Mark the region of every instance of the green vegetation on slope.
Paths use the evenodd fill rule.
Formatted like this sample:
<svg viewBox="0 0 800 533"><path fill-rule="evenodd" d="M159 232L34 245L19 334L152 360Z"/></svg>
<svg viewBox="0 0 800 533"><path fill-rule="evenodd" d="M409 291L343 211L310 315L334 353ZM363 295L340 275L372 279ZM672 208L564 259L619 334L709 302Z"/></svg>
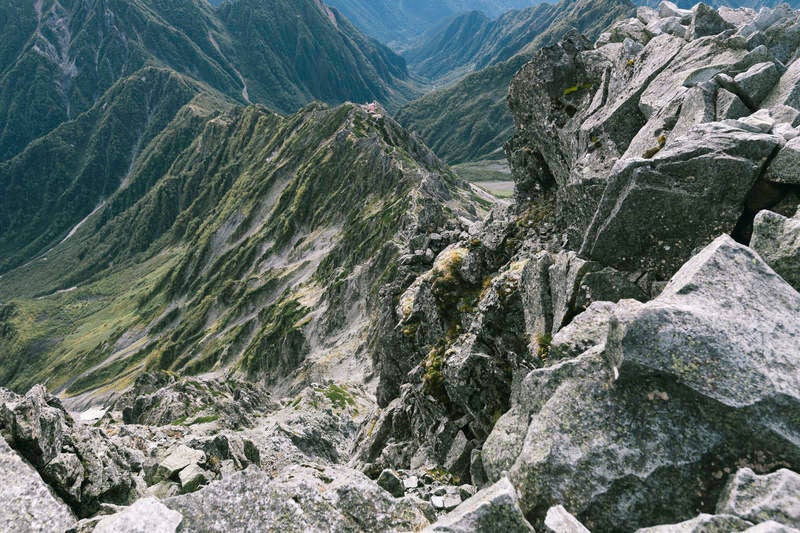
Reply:
<svg viewBox="0 0 800 533"><path fill-rule="evenodd" d="M397 104L411 96L405 82L407 75L404 61L388 49L358 32L353 26L315 0L238 0L216 10L204 0L107 0L89 3L78 0L8 0L0 6L0 162L22 151L28 143L92 107L113 84L146 66L168 67L243 103L258 102L288 114L315 99L331 102L378 100Z"/></svg>
<svg viewBox="0 0 800 533"><path fill-rule="evenodd" d="M543 7L539 9L547 28L511 58L471 74L452 86L431 93L403 107L397 114L398 121L409 129L419 134L435 153L450 163L455 163L496 158L501 154L503 145L512 135L513 121L505 103L508 87L513 76L530 58L533 51L542 46L554 43L573 28L593 38L617 19L630 14L634 6L627 0L563 0L549 12Z"/></svg>
<svg viewBox="0 0 800 533"><path fill-rule="evenodd" d="M49 385L70 394L117 388L141 369L163 369L196 373L232 368L250 377L274 382L300 368L311 349L311 341L353 326L341 318L352 311L354 301L368 308L380 285L393 275L392 266L405 239L412 237L424 218L427 230L442 227L455 217L449 210L468 205L469 194L426 148L389 118L376 118L353 104L332 108L314 103L287 119L257 106L227 109L218 102L203 94L189 101L132 166L128 187L115 193L73 235L27 265L6 273L0 280L0 299L3 303L0 380L20 390L58 370Z"/></svg>

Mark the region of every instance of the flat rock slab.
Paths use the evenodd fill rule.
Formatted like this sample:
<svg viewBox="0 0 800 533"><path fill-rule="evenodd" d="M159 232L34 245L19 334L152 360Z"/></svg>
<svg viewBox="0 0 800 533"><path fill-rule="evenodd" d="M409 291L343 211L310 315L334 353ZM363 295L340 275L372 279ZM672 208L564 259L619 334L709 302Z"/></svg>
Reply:
<svg viewBox="0 0 800 533"><path fill-rule="evenodd" d="M142 498L129 507L117 513L103 517L96 524L94 533L175 533L182 520L181 514L168 508L155 498Z"/></svg>

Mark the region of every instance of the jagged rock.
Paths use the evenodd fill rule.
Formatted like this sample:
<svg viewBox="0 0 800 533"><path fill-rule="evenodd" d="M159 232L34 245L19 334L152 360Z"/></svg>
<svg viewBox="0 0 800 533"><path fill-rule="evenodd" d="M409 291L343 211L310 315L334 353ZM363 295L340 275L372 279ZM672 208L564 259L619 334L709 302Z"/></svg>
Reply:
<svg viewBox="0 0 800 533"><path fill-rule="evenodd" d="M553 337L548 354L548 361L554 361L573 358L586 352L591 348L602 344L605 340L611 318L618 305L605 301L593 302L584 312L576 316L569 325L562 329Z"/></svg>
<svg viewBox="0 0 800 533"><path fill-rule="evenodd" d="M422 529L430 523L411 500L394 498L372 481L359 472L340 467L326 467L310 465L288 467L274 479L252 467L223 480L213 482L201 491L167 499L164 505L183 514L182 528L186 531L222 530L227 531L279 530L288 532L321 531L404 531Z"/></svg>
<svg viewBox="0 0 800 533"><path fill-rule="evenodd" d="M712 8L703 3L699 3L694 7L691 21L688 32L688 38L695 39L718 34L733 28L733 25L728 22Z"/></svg>
<svg viewBox="0 0 800 533"><path fill-rule="evenodd" d="M718 515L702 514L694 518L677 524L663 525L639 529L636 533L708 533L716 531L723 532L739 532L749 530L754 524L744 520L736 516L722 514Z"/></svg>
<svg viewBox="0 0 800 533"><path fill-rule="evenodd" d="M735 94L723 88L718 88L716 96L716 119L720 121L727 119L737 119L748 115L752 112L743 101Z"/></svg>
<svg viewBox="0 0 800 533"><path fill-rule="evenodd" d="M767 521L752 527L746 530L747 533L798 533L800 530L779 523L774 521Z"/></svg>
<svg viewBox="0 0 800 533"><path fill-rule="evenodd" d="M463 502L459 494L444 494L442 495L435 495L431 497L431 503L435 509L447 511L451 511Z"/></svg>
<svg viewBox="0 0 800 533"><path fill-rule="evenodd" d="M532 532L533 528L526 520L519 506L517 492L513 485L504 477L491 486L480 491L475 495L462 503L452 512L425 530L431 532L472 533L490 533L501 531L510 533L525 532Z"/></svg>
<svg viewBox="0 0 800 533"><path fill-rule="evenodd" d="M403 481L396 472L390 469L384 469L379 476L377 480L378 485L395 497L402 497L405 493L405 489Z"/></svg>
<svg viewBox="0 0 800 533"><path fill-rule="evenodd" d="M483 447L482 456L489 479L499 479L504 471L521 491L523 511L530 513L553 501L568 501L586 526L598 530L635 528L689 519L697 507L716 500L718 490L713 483L697 487L697 479L711 481L704 472L731 467L744 458L764 453L761 463L786 462L800 465L800 440L792 429L792 417L800 402L800 363L795 356L800 327L800 295L780 278L754 253L727 237L720 237L680 269L660 297L646 304L625 300L611 316L607 342L600 341L582 354L533 371L515 387L510 411L501 417Z"/></svg>
<svg viewBox="0 0 800 533"><path fill-rule="evenodd" d="M788 141L792 140L800 136L800 130L793 127L787 123L777 123L773 129L773 133L780 136L785 140ZM769 175L764 178L769 180Z"/></svg>
<svg viewBox="0 0 800 533"><path fill-rule="evenodd" d="M224 461L231 461L236 470L242 470L251 464L260 465L260 457L259 450L251 440L245 439L236 434L225 433L203 440L194 440L189 443L191 447L197 450L201 450L206 454L206 459L210 464L221 463Z"/></svg>
<svg viewBox="0 0 800 533"><path fill-rule="evenodd" d="M772 161L766 173L765 179L778 183L800 185L800 138L796 138L788 141L778 153Z"/></svg>
<svg viewBox="0 0 800 533"><path fill-rule="evenodd" d="M755 218L753 235L751 246L771 267L796 289L800 290L800 210L796 216L790 219L769 211L762 211Z"/></svg>
<svg viewBox="0 0 800 533"><path fill-rule="evenodd" d="M763 62L754 65L745 72L739 74L734 77L734 81L742 92L738 93L746 97L745 103L751 107L758 107L762 102L770 93L780 79L781 73L774 62Z"/></svg>
<svg viewBox="0 0 800 533"><path fill-rule="evenodd" d="M49 488L40 477L36 470L27 463L0 436L0 530L20 533L47 532L60 533L71 527L76 521L67 505L51 493Z"/></svg>
<svg viewBox="0 0 800 533"><path fill-rule="evenodd" d="M782 469L771 474L760 476L756 474L749 468L744 468L736 472L725 488L717 507L717 512L721 514L731 514L753 523L758 523L770 520L789 526L800 527L800 475L787 469Z"/></svg>
<svg viewBox="0 0 800 533"><path fill-rule="evenodd" d="M155 481L174 479L179 472L193 464L201 464L206 462L206 456L203 451L197 450L182 444L174 449L158 463Z"/></svg>
<svg viewBox="0 0 800 533"><path fill-rule="evenodd" d="M680 19L683 23L688 24L690 23L693 15L692 10L678 8L676 4L666 0L659 2L658 9L658 13L661 18L667 18L676 17Z"/></svg>
<svg viewBox="0 0 800 533"><path fill-rule="evenodd" d="M80 501L81 497L81 486L84 480L85 474L84 468L78 456L72 453L60 453L46 465L43 470L43 475L54 485L62 488L69 496L74 501Z"/></svg>
<svg viewBox="0 0 800 533"><path fill-rule="evenodd" d="M788 66L786 71L781 77L777 84L772 90L762 104L765 107L772 108L778 105L782 105L789 106L796 109L800 109L800 62L795 61Z"/></svg>
<svg viewBox="0 0 800 533"><path fill-rule="evenodd" d="M17 450L38 468L42 468L59 454L62 448L67 416L58 399L50 395L42 385L36 385L23 397L15 396L0 405L0 431L9 444Z"/></svg>
<svg viewBox="0 0 800 533"><path fill-rule="evenodd" d="M213 475L193 462L178 473L181 486L181 492L186 493L193 492L210 481L213 477Z"/></svg>
<svg viewBox="0 0 800 533"><path fill-rule="evenodd" d="M544 523L545 530L552 533L590 533L588 529L582 524L562 506L558 505L549 509L546 515Z"/></svg>
<svg viewBox="0 0 800 533"><path fill-rule="evenodd" d="M79 516L86 516L96 512L102 503L128 504L135 498L137 490L136 473L143 468L138 455L111 440L102 430L73 423L58 399L48 394L45 388L37 384L23 397L9 393L3 394L4 403L0 407L0 429L10 445L17 450L37 468L43 477Z"/></svg>
<svg viewBox="0 0 800 533"><path fill-rule="evenodd" d="M235 429L252 426L253 415L273 410L277 407L264 389L257 384L234 380L199 380L187 378L178 379L173 374L161 373L144 373L138 377L132 389L124 394L115 404L115 409L121 410L125 424L164 425L182 423L190 423L195 419L211 413L215 423L220 426Z"/></svg>
<svg viewBox="0 0 800 533"><path fill-rule="evenodd" d="M742 127L748 131L766 133L771 133L776 123L767 109L761 109L752 114L734 121L727 121L724 123L738 127Z"/></svg>
<svg viewBox="0 0 800 533"><path fill-rule="evenodd" d="M800 326L800 295L782 279L750 249L734 242L730 237L721 236L689 261L674 277L658 299L651 304L629 307L616 313L611 325L606 352L607 359L621 374L646 376L661 372L670 373L678 383L702 397L731 409L752 412L754 418L749 424L771 435L776 443L783 441L791 448L800 446L800 440L785 425L786 410L800 405L800 361L795 356ZM755 347L752 340L757 337L762 339ZM679 331L679 338L671 336Z"/></svg>
<svg viewBox="0 0 800 533"><path fill-rule="evenodd" d="M181 514L168 508L164 504L153 498L144 498L137 501L132 505L117 513L102 517L93 528L94 533L174 533L182 522Z"/></svg>
<svg viewBox="0 0 800 533"><path fill-rule="evenodd" d="M154 497L160 499L165 499L170 497L179 495L181 491L178 483L172 481L168 481L161 481L147 488L144 493L144 497Z"/></svg>
<svg viewBox="0 0 800 533"><path fill-rule="evenodd" d="M651 271L663 276L669 276L689 257L694 249L707 243L720 233L733 231L741 215L744 201L762 171L764 163L781 142L777 136L751 132L731 125L715 123L697 125L687 134L660 152L651 160L622 161L613 173L581 248L582 253L601 263L629 271Z"/></svg>

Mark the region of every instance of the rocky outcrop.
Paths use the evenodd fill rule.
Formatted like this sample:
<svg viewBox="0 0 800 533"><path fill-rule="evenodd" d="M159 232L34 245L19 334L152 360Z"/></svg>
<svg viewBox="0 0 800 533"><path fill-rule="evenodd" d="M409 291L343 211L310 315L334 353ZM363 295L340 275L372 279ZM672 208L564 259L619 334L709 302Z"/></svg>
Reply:
<svg viewBox="0 0 800 533"><path fill-rule="evenodd" d="M98 533L139 532L154 533L174 533L182 522L182 516L178 512L171 510L154 498L144 498L137 501L132 505L116 513L102 517L94 523L92 531Z"/></svg>
<svg viewBox="0 0 800 533"><path fill-rule="evenodd" d="M182 531L228 530L277 530L291 532L320 531L406 531L424 528L429 522L412 500L395 498L361 473L341 467L326 467L313 465L291 466L273 479L264 473L252 468L235 474L224 480L215 482L197 493L165 499L165 506L183 514Z"/></svg>
<svg viewBox="0 0 800 533"><path fill-rule="evenodd" d="M800 290L800 211L792 218L788 218L776 213L764 210L755 217L754 230L751 245L771 267L796 289Z"/></svg>
<svg viewBox="0 0 800 533"><path fill-rule="evenodd" d="M44 532L61 533L73 525L76 520L70 509L57 497L53 495L36 470L27 463L0 437L0 531L16 531L22 533Z"/></svg>
<svg viewBox="0 0 800 533"><path fill-rule="evenodd" d="M760 210L778 204L791 188L773 186L769 183L789 184L795 171L788 162L794 154L786 143L795 136L796 109L786 106L797 79L793 53L797 46L793 30L786 29L798 20L797 13L782 7L752 15L726 12L725 16L702 4L686 14L664 2L658 12L642 8L631 22L619 23L619 28L645 24L644 34L632 32L621 42L599 42L595 49L574 35L545 50L518 73L509 91L509 101L517 126L517 135L506 147L514 174L538 182L539 196L555 196L558 228L565 234L568 249L580 250L582 256L625 271L650 273L657 279L668 279L698 248L707 244L722 231L748 242L753 217Z"/></svg>
<svg viewBox="0 0 800 533"><path fill-rule="evenodd" d="M591 529L611 530L628 529L690 517L694 509L712 506L722 487L704 472L721 472L744 460L763 468L784 462L797 466L800 459L800 441L792 421L800 399L796 350L800 326L800 295L771 270L755 253L723 236L686 264L658 298L646 304L623 300L607 317L607 337L574 357L531 372L515 391L511 410L500 419L483 447L482 460L490 479L497 479L506 471L522 493L521 503L525 512L542 518L549 502L564 502Z"/></svg>
<svg viewBox="0 0 800 533"><path fill-rule="evenodd" d="M717 506L717 512L735 515L756 524L764 521L771 520L789 526L800 528L800 475L784 468L768 475L759 476L747 467L738 471L734 477L729 481Z"/></svg>
<svg viewBox="0 0 800 533"><path fill-rule="evenodd" d="M129 424L158 425L202 423L211 419L220 427L236 429L253 426L253 417L259 414L268 412L276 407L268 392L256 384L233 379L223 380L200 380L188 378L177 378L173 373L144 373L138 377L133 387L115 402L114 409L121 411L123 422Z"/></svg>
<svg viewBox="0 0 800 533"><path fill-rule="evenodd" d="M501 479L491 486L482 490L461 504L452 512L424 531L429 532L468 533L489 533L497 531L502 531L511 533L534 532L533 528L526 520L519 506L517 492L513 485L506 479Z"/></svg>
<svg viewBox="0 0 800 533"><path fill-rule="evenodd" d="M108 437L102 430L74 423L57 398L49 394L43 386L35 386L23 397L4 390L0 393L0 432L9 444L36 467L46 482L81 516L87 516L97 511L102 503L126 504L132 502L137 495L136 473L142 470L143 457L132 450L119 445Z"/></svg>

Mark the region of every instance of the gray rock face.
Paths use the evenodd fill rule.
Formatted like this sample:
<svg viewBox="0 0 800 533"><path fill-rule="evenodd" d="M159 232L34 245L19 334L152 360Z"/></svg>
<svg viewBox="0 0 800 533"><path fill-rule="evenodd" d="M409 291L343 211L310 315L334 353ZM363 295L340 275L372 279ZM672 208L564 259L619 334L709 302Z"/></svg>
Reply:
<svg viewBox="0 0 800 533"><path fill-rule="evenodd" d="M378 485L395 497L402 497L405 493L405 488L403 482L400 478L397 473L390 469L386 469L382 471L377 480Z"/></svg>
<svg viewBox="0 0 800 533"><path fill-rule="evenodd" d="M100 429L75 424L55 397L47 393L43 386L35 386L23 397L8 392L2 395L4 400L0 407L0 431L12 447L17 450L37 468L43 477L79 516L87 516L97 511L101 503L128 504L136 497L136 474L142 467L135 454L114 442Z"/></svg>
<svg viewBox="0 0 800 533"><path fill-rule="evenodd" d="M178 379L174 376L166 373L142 374L137 380L133 388L124 395L116 402L115 409L122 411L124 422L128 424L163 425L174 424L180 422L189 423L206 415L213 416L216 424L222 427L237 429L251 426L253 415L275 409L276 405L263 388L255 384L236 380L210 380L202 381L188 378Z"/></svg>
<svg viewBox="0 0 800 533"><path fill-rule="evenodd" d="M667 277L692 255L693 250L708 243L718 234L732 232L740 217L745 199L762 172L766 161L779 146L781 139L772 135L753 132L723 123L710 123L696 126L685 136L675 141L651 160L633 160L621 162L613 174L582 245L582 253L599 262L625 270L647 270Z"/></svg>
<svg viewBox="0 0 800 533"><path fill-rule="evenodd" d="M464 502L449 514L425 530L427 532L474 533L493 533L499 531L511 533L534 532L533 528L526 520L519 506L517 491L508 479L503 478L491 486L482 490Z"/></svg>
<svg viewBox="0 0 800 533"><path fill-rule="evenodd" d="M490 479L499 479L505 470L522 494L521 503L526 514L553 501L570 502L579 519L592 529L628 529L689 519L697 506L713 504L719 491L709 484L698 489L696 479L709 479L702 473L709 468L723 470L758 451L770 460L800 464L800 437L792 420L800 401L800 363L796 357L797 340L800 335L800 295L772 271L753 251L722 236L689 262L676 274L661 296L646 305L624 300L609 319L608 340L594 343L564 342L567 356L588 345L582 354L533 371L514 390L511 410L500 419L484 445L481 457ZM586 320L587 338L595 320ZM580 339L581 333L572 331L567 338ZM576 318L573 330L581 325Z"/></svg>
<svg viewBox="0 0 800 533"><path fill-rule="evenodd" d="M717 531L722 532L739 532L749 530L753 525L752 523L733 515L718 515L702 514L694 518L677 524L663 525L639 529L636 533L704 533Z"/></svg>
<svg viewBox="0 0 800 533"><path fill-rule="evenodd" d="M800 290L800 212L791 219L769 211L763 211L755 217L753 237L750 245L771 267L796 289Z"/></svg>
<svg viewBox="0 0 800 533"><path fill-rule="evenodd" d="M545 518L544 524L546 531L553 533L590 533L588 529L573 516L562 506L558 505L549 509Z"/></svg>
<svg viewBox="0 0 800 533"><path fill-rule="evenodd" d="M700 2L693 11L691 23L688 32L688 36L692 39L714 35L733 28L734 26L728 22L712 8Z"/></svg>
<svg viewBox="0 0 800 533"><path fill-rule="evenodd" d="M800 136L789 141L781 149L771 163L767 171L766 179L778 183L796 185L800 185Z"/></svg>
<svg viewBox="0 0 800 533"><path fill-rule="evenodd" d="M305 465L290 467L273 479L252 467L237 473L224 480L214 482L201 491L164 500L164 505L183 514L182 531L192 532L209 531L277 531L296 532L319 531L405 531L422 529L430 523L410 500L394 498L363 474L346 468Z"/></svg>
<svg viewBox="0 0 800 533"><path fill-rule="evenodd" d="M745 98L745 102L751 107L758 107L762 102L771 92L780 78L781 73L774 62L763 62L754 65L746 71L735 76L734 81L740 89L741 93Z"/></svg>
<svg viewBox="0 0 800 533"><path fill-rule="evenodd" d="M102 517L96 524L94 528L94 533L175 533L182 520L182 516L178 512L171 510L154 498L143 498L121 511L114 514Z"/></svg>
<svg viewBox="0 0 800 533"><path fill-rule="evenodd" d="M770 520L792 527L800 527L800 474L784 469L779 470L771 474L761 476L757 475L749 468L740 469L726 487L717 507L719 513L732 514L754 523Z"/></svg>
<svg viewBox="0 0 800 533"><path fill-rule="evenodd" d="M46 532L61 533L72 526L76 521L67 505L52 494L35 469L28 464L0 437L0 531L27 533L32 532Z"/></svg>

